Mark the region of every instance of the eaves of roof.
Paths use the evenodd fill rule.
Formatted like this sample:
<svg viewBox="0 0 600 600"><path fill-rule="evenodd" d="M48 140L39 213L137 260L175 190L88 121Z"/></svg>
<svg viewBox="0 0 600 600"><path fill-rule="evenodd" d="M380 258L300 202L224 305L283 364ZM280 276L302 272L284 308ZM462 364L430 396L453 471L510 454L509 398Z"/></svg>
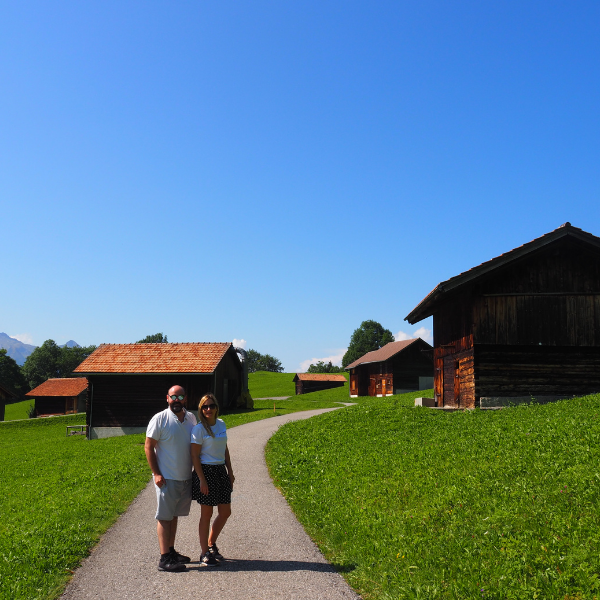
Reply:
<svg viewBox="0 0 600 600"><path fill-rule="evenodd" d="M449 293L454 291L495 270L505 266L552 243L561 238L569 236L600 248L600 238L573 226L567 222L558 228L534 240L481 264L438 284L404 319L410 323L414 324L432 315L439 301Z"/></svg>

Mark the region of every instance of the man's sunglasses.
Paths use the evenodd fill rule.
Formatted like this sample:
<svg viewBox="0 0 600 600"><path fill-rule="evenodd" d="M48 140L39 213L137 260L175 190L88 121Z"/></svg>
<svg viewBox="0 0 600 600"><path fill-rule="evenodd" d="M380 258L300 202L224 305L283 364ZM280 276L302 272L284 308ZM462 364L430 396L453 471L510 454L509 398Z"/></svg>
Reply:
<svg viewBox="0 0 600 600"><path fill-rule="evenodd" d="M169 396L172 401L176 401L177 400L181 401L186 397L183 395L173 395Z"/></svg>
<svg viewBox="0 0 600 600"><path fill-rule="evenodd" d="M216 404L205 404L202 406L202 410L209 409L213 410L217 408Z"/></svg>

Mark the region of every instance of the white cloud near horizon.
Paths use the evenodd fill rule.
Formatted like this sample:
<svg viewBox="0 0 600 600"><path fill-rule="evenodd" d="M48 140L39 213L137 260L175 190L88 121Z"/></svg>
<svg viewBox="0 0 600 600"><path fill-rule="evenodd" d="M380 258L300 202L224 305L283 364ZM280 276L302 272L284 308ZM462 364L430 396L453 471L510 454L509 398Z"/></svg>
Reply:
<svg viewBox="0 0 600 600"><path fill-rule="evenodd" d="M432 330L428 329L423 326L415 331L412 335L406 333L402 331L398 331L398 332L394 337L396 341L400 341L417 338L418 337L430 344L433 344Z"/></svg>
<svg viewBox="0 0 600 600"><path fill-rule="evenodd" d="M343 357L347 350L347 348L344 348L337 351L337 353L326 357L316 358L316 357L302 361L298 370L298 372L305 372L309 368L311 364L315 364L321 361L325 363L331 362L335 366L342 366L341 362Z"/></svg>
<svg viewBox="0 0 600 600"><path fill-rule="evenodd" d="M23 333L21 334L16 334L8 336L19 341L26 344L33 345L34 345L33 339L30 333Z"/></svg>
<svg viewBox="0 0 600 600"><path fill-rule="evenodd" d="M232 342L234 347L239 347L245 350L247 349L247 341L243 339L233 339L233 341Z"/></svg>

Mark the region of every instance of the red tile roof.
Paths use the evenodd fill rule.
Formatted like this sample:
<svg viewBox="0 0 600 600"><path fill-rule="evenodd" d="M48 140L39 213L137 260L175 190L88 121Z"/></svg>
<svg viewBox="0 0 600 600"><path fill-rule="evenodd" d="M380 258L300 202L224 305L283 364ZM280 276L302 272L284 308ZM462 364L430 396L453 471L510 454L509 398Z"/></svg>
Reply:
<svg viewBox="0 0 600 600"><path fill-rule="evenodd" d="M556 229L542 236L498 256L438 284L404 320L414 324L433 314L438 302L445 294L482 276L498 268L502 267L535 251L541 249L557 240L568 236L600 248L600 238L573 226L568 221Z"/></svg>
<svg viewBox="0 0 600 600"><path fill-rule="evenodd" d="M323 374L301 373L297 373L292 381L302 380L300 381L322 381L345 382L347 381L346 377L342 374Z"/></svg>
<svg viewBox="0 0 600 600"><path fill-rule="evenodd" d="M388 343L380 349L373 351L367 353L360 358L346 366L346 370L353 368L362 364L385 361L405 349L419 340L424 344L430 348L432 347L420 338L416 338L412 339Z"/></svg>
<svg viewBox="0 0 600 600"><path fill-rule="evenodd" d="M91 374L102 373L125 374L150 373L187 373L208 374L213 373L227 351L233 345L229 343L150 343L134 344L102 344L74 370L78 373Z"/></svg>
<svg viewBox="0 0 600 600"><path fill-rule="evenodd" d="M31 397L56 397L58 396L73 397L77 396L87 389L88 385L88 380L84 377L76 378L51 378L30 391L26 396Z"/></svg>

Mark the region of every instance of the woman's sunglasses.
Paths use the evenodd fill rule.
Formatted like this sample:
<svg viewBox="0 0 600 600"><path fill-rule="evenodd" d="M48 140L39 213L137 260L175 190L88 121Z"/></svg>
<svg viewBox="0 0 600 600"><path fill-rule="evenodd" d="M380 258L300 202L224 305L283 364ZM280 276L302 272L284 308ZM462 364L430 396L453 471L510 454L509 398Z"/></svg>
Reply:
<svg viewBox="0 0 600 600"><path fill-rule="evenodd" d="M202 406L202 410L209 409L213 410L217 408L216 404L205 404Z"/></svg>

